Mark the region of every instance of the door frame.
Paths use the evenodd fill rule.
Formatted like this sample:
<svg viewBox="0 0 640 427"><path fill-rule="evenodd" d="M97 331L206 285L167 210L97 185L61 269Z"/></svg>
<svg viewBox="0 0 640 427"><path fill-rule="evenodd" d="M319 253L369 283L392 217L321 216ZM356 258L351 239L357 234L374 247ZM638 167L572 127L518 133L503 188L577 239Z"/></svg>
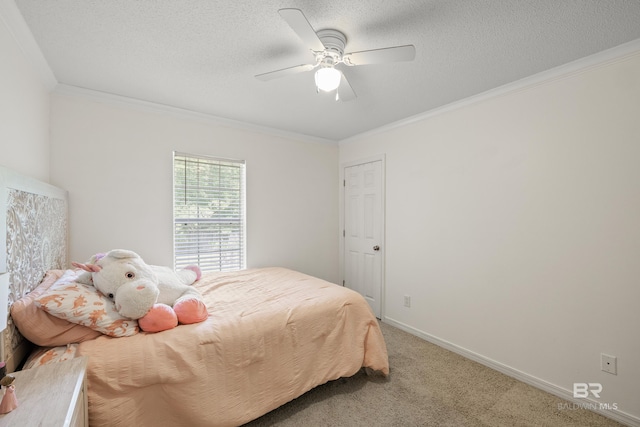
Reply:
<svg viewBox="0 0 640 427"><path fill-rule="evenodd" d="M345 279L345 238L344 234L345 220L345 169L350 167L377 161L381 161L381 219L381 240L380 244L381 248L380 253L381 260L380 295L380 316L381 320L385 318L385 299L386 277L386 223L385 219L386 203L386 158L385 154L379 154L357 160L341 163L339 171L339 239L339 283L344 287Z"/></svg>

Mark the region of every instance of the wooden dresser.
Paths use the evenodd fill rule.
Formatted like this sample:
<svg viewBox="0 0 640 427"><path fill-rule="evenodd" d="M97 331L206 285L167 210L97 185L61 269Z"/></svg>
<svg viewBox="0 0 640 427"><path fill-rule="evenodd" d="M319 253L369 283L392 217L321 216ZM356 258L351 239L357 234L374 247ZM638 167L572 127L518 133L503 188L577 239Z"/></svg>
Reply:
<svg viewBox="0 0 640 427"><path fill-rule="evenodd" d="M83 427L88 427L88 411L86 383L86 375L87 357L81 357L58 363L53 363L39 367L11 373L15 378L14 386L19 406L11 412L0 416L0 426L4 426Z"/></svg>

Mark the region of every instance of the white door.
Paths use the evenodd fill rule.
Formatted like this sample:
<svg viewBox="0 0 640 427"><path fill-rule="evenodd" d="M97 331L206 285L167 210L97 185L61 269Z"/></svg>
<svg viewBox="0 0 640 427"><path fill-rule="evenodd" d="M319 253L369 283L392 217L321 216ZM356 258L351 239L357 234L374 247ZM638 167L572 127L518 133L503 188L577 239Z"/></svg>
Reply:
<svg viewBox="0 0 640 427"><path fill-rule="evenodd" d="M381 318L382 271L383 235L383 211L382 160L378 160L344 168L344 274L345 286L362 294L371 307L376 317Z"/></svg>

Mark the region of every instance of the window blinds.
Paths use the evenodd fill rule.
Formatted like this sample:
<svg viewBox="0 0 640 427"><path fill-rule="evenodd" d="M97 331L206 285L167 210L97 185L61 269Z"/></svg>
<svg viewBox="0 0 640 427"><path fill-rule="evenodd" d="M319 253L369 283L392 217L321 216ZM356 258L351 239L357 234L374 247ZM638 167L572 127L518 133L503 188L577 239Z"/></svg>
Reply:
<svg viewBox="0 0 640 427"><path fill-rule="evenodd" d="M179 153L174 153L174 248L175 268L179 269L191 264L196 264L204 271L229 271L243 269L245 265L245 165L244 161L227 160Z"/></svg>

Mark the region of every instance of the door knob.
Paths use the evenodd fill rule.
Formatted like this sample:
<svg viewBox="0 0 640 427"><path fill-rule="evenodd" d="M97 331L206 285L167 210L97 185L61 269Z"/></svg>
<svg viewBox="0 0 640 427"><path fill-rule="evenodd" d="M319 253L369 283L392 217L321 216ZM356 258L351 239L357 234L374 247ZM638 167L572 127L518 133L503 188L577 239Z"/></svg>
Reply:
<svg viewBox="0 0 640 427"><path fill-rule="evenodd" d="M374 251L379 251L380 249L381 248L377 245L376 244L373 248Z"/></svg>

